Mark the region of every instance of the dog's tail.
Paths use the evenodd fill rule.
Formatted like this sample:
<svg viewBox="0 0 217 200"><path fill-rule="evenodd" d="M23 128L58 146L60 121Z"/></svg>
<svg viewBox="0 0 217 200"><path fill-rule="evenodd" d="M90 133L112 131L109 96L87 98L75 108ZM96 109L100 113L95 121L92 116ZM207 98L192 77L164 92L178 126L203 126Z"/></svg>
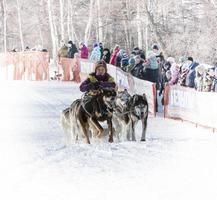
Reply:
<svg viewBox="0 0 217 200"><path fill-rule="evenodd" d="M66 109L62 111L60 118L60 123L64 131L66 132L70 131L70 107L66 108Z"/></svg>

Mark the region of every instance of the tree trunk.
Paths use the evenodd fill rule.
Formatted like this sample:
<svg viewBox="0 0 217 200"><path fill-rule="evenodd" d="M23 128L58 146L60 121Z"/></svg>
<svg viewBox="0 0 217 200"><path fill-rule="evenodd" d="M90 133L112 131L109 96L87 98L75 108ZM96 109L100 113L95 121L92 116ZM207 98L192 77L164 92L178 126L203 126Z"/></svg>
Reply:
<svg viewBox="0 0 217 200"><path fill-rule="evenodd" d="M137 26L138 42L138 46L141 50L143 47L143 40L142 35L141 20L141 16L140 11L141 13L140 6L140 2L141 1L137 0L137 15L136 20L137 20L136 22Z"/></svg>
<svg viewBox="0 0 217 200"><path fill-rule="evenodd" d="M100 0L97 0L97 14L98 24L97 22L98 26L98 40L99 42L103 42L103 23L101 17L101 7Z"/></svg>
<svg viewBox="0 0 217 200"><path fill-rule="evenodd" d="M4 19L3 25L4 23L3 27L4 25L4 51L6 54L7 50L7 13L6 4L6 0L3 0L3 9L4 15L3 13Z"/></svg>
<svg viewBox="0 0 217 200"><path fill-rule="evenodd" d="M148 53L148 36L149 38L148 32L148 28L149 24L148 17L146 17L146 21L145 34L146 32L145 37L146 35L145 45L146 57Z"/></svg>
<svg viewBox="0 0 217 200"><path fill-rule="evenodd" d="M67 0L68 9L67 10L67 29L68 41L70 38L70 34L71 36L70 29L70 22L71 16L70 15L71 5L70 0Z"/></svg>
<svg viewBox="0 0 217 200"><path fill-rule="evenodd" d="M54 61L56 60L57 53L57 49L55 35L54 25L53 22L52 9L51 4L52 6L52 0L48 0L47 3L48 7L48 11L49 21L50 29L52 44L52 54ZM53 63L57 64L55 62Z"/></svg>
<svg viewBox="0 0 217 200"><path fill-rule="evenodd" d="M63 11L64 7L64 0L59 0L60 8L60 21L61 35L61 40L64 40L64 34L65 36L64 27L64 9Z"/></svg>
<svg viewBox="0 0 217 200"><path fill-rule="evenodd" d="M22 25L21 18L20 7L19 0L17 0L17 7L18 17L19 31L20 36L21 48L23 52L24 50L24 43L23 38Z"/></svg>
<svg viewBox="0 0 217 200"><path fill-rule="evenodd" d="M42 47L44 48L44 40L42 32L43 32L43 16L42 12L43 14L42 8L44 7L43 0L40 0L39 4L38 15L38 19L39 33L40 38Z"/></svg>
<svg viewBox="0 0 217 200"><path fill-rule="evenodd" d="M89 41L91 29L93 18L93 12L94 4L94 0L90 0L89 16L88 22L86 26L85 33L85 34L84 40L86 44L87 46Z"/></svg>

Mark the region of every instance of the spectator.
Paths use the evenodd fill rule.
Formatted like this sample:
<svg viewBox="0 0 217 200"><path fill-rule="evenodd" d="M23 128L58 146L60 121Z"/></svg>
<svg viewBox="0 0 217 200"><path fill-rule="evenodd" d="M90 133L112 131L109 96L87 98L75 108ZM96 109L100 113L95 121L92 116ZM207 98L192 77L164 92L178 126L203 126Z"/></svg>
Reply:
<svg viewBox="0 0 217 200"><path fill-rule="evenodd" d="M68 57L68 48L65 44L63 40L62 39L60 46L61 46L58 52L58 60L60 63L60 58L62 57L66 57L64 58Z"/></svg>
<svg viewBox="0 0 217 200"><path fill-rule="evenodd" d="M128 62L128 66L126 67L126 71L131 73L131 71L132 71L134 67L136 62L134 57L131 57Z"/></svg>
<svg viewBox="0 0 217 200"><path fill-rule="evenodd" d="M111 56L110 63L110 64L115 65L117 55L119 51L119 47L120 46L116 45L113 52Z"/></svg>
<svg viewBox="0 0 217 200"><path fill-rule="evenodd" d="M127 67L129 63L129 58L122 58L121 63L121 68L123 71L127 71Z"/></svg>
<svg viewBox="0 0 217 200"><path fill-rule="evenodd" d="M101 57L101 50L97 43L94 43L93 48L93 50L91 54L90 59L92 61L99 61Z"/></svg>
<svg viewBox="0 0 217 200"><path fill-rule="evenodd" d="M179 67L176 63L174 58L172 57L170 57L166 60L170 63L171 67L170 69L171 73L171 78L169 82L170 86L171 85L177 84L179 77Z"/></svg>
<svg viewBox="0 0 217 200"><path fill-rule="evenodd" d="M77 48L73 42L71 41L69 41L68 44L68 58L72 58L73 59L74 58L74 54L78 52Z"/></svg>
<svg viewBox="0 0 217 200"><path fill-rule="evenodd" d="M122 49L118 52L115 62L115 66L120 67L121 67L121 60L124 59L125 61L129 59L129 57L126 51Z"/></svg>
<svg viewBox="0 0 217 200"><path fill-rule="evenodd" d="M144 79L143 73L144 75L144 69L143 62L140 56L138 55L134 57L135 61L135 65L134 66L132 70L131 68L131 74L136 77L142 79Z"/></svg>
<svg viewBox="0 0 217 200"><path fill-rule="evenodd" d="M142 60L143 58L144 62L146 59L145 52L143 50L139 50L139 54Z"/></svg>
<svg viewBox="0 0 217 200"><path fill-rule="evenodd" d="M30 48L27 46L26 46L24 51L30 51Z"/></svg>
<svg viewBox="0 0 217 200"><path fill-rule="evenodd" d="M108 48L104 48L103 51L103 55L102 59L108 64L110 60L111 54L109 49Z"/></svg>
<svg viewBox="0 0 217 200"><path fill-rule="evenodd" d="M99 45L101 54L100 61L102 59L103 55L103 45L100 41Z"/></svg>
<svg viewBox="0 0 217 200"><path fill-rule="evenodd" d="M141 59L145 60L146 59L145 54L145 52L137 47L135 47L131 53L131 56L134 56L139 55Z"/></svg>
<svg viewBox="0 0 217 200"><path fill-rule="evenodd" d="M189 66L189 70L187 75L186 78L186 86L189 87L194 88L195 86L195 81L196 73L195 68L200 64L196 62L195 63L192 57L188 57L188 58L187 60L191 62Z"/></svg>
<svg viewBox="0 0 217 200"><path fill-rule="evenodd" d="M159 49L158 45L154 44L156 45L153 45L152 49L153 50L148 53L147 62L145 63L146 67L146 74L145 79L149 81L153 82L157 84L157 88L159 87L158 82L159 65L157 59L158 54L159 56Z"/></svg>
<svg viewBox="0 0 217 200"><path fill-rule="evenodd" d="M80 58L87 59L88 59L88 49L84 43L82 42L81 41L79 50L80 52Z"/></svg>
<svg viewBox="0 0 217 200"><path fill-rule="evenodd" d="M171 79L171 73L170 69L171 67L171 63L167 61L163 64L162 69L162 77L160 87L161 85L159 95L160 95L160 97L163 92L166 84L168 84L168 83Z"/></svg>
<svg viewBox="0 0 217 200"><path fill-rule="evenodd" d="M135 47L132 52L131 54L135 55L139 55L140 49L137 47Z"/></svg>

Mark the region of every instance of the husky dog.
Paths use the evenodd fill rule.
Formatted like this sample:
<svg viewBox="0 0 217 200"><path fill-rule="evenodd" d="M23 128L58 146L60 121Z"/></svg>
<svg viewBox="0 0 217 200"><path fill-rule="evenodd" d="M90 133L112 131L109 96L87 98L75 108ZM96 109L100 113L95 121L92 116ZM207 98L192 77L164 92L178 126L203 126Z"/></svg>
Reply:
<svg viewBox="0 0 217 200"><path fill-rule="evenodd" d="M73 138L77 140L78 140L79 136L81 136L85 138L85 142L89 144L90 144L89 133L89 128L91 128L92 132L95 136L101 137L103 132L103 129L99 123L99 121L107 121L108 126L109 130L109 142L113 142L112 114L116 93L113 89L103 89L95 99L94 97L91 101L87 101L86 103L81 99L79 99L73 102L71 106L63 111L61 115L61 124L63 128L66 132L68 137L67 136L67 140L72 141ZM107 110L107 111L103 116L100 111L100 110L102 106L106 106ZM92 102L95 101L97 102Z"/></svg>
<svg viewBox="0 0 217 200"><path fill-rule="evenodd" d="M135 127L139 120L143 121L142 122L142 134L141 141L145 141L146 139L146 133L148 114L148 103L145 94L143 96L135 94L136 95L131 96L126 90L123 91L118 93L116 99L116 106L114 110L113 119L113 123L114 123L116 127L116 131L118 139L120 139L120 136L127 140L131 140L134 141L136 140L135 133Z"/></svg>
<svg viewBox="0 0 217 200"><path fill-rule="evenodd" d="M79 120L77 120L76 115L76 110L77 110L79 105L81 101L80 99L76 99L69 107L62 111L60 118L60 123L66 135L66 144L70 145L72 141L74 141L78 140L79 136L81 136L79 128Z"/></svg>
<svg viewBox="0 0 217 200"><path fill-rule="evenodd" d="M122 91L119 91L117 94L115 105L115 107L113 115L113 123L115 127L116 137L117 135L118 140L120 140L120 137L125 137L121 139L127 139L127 135L129 137L132 132L132 121L129 115L129 108L131 97L131 96L126 90Z"/></svg>

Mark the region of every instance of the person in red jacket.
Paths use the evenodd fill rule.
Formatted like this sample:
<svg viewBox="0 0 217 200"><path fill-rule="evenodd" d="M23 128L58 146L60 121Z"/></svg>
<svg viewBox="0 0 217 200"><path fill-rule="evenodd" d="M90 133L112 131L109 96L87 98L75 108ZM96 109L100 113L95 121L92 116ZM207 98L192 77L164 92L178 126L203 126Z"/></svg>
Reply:
<svg viewBox="0 0 217 200"><path fill-rule="evenodd" d="M118 45L116 45L113 52L111 57L109 65L110 64L115 65L115 60L116 62L117 54L119 53L119 49L120 50Z"/></svg>

